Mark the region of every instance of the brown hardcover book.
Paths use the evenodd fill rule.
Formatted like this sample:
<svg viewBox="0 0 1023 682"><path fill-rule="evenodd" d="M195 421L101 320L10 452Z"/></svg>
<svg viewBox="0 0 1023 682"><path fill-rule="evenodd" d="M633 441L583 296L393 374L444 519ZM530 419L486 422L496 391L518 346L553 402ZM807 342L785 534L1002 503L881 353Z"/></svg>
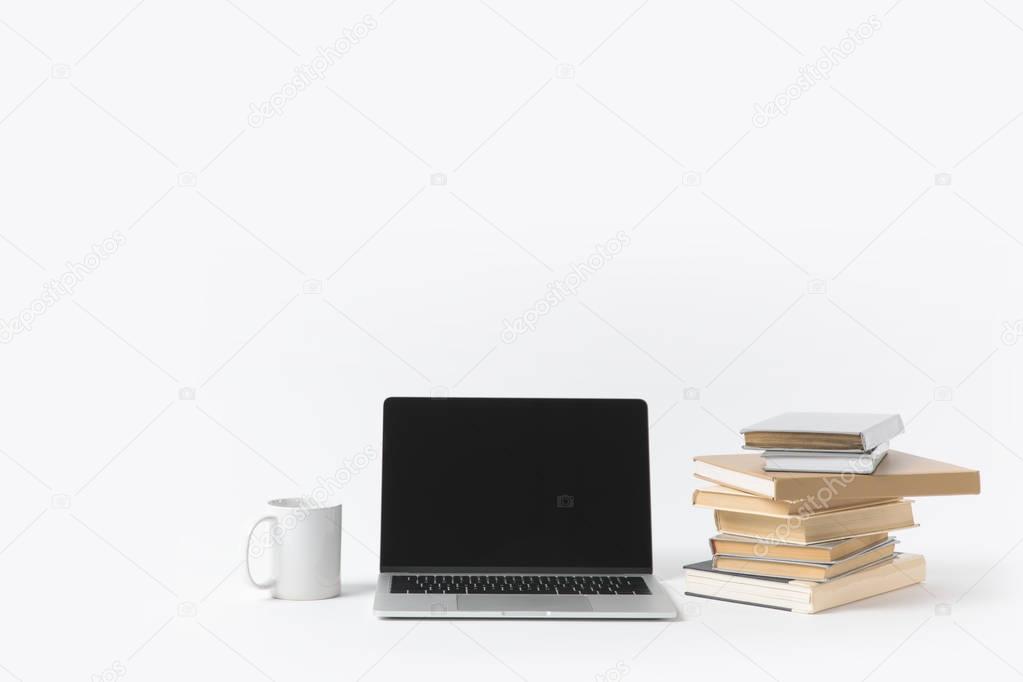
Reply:
<svg viewBox="0 0 1023 682"><path fill-rule="evenodd" d="M724 555L715 555L713 562L713 567L720 570L747 575L770 576L821 582L841 576L890 557L894 554L895 541L891 540L864 550L840 561L828 563L806 562L771 560L752 557L736 557Z"/></svg>
<svg viewBox="0 0 1023 682"><path fill-rule="evenodd" d="M716 555L721 554L783 560L825 563L838 561L870 547L888 541L888 533L879 533L811 545L797 545L785 543L769 542L754 538L724 534L720 534L710 539L712 553Z"/></svg>
<svg viewBox="0 0 1023 682"><path fill-rule="evenodd" d="M857 434L798 433L792 432L749 432L744 434L744 445L749 448L770 449L796 449L854 451L862 448L862 438Z"/></svg>
<svg viewBox="0 0 1023 682"><path fill-rule="evenodd" d="M759 454L732 454L699 456L695 458L694 474L701 479L776 500L824 500L905 497L944 495L978 494L980 490L980 477L977 471L891 449L873 474L834 474L779 472L765 472Z"/></svg>
<svg viewBox="0 0 1023 682"><path fill-rule="evenodd" d="M808 515L835 509L874 505L883 502L896 501L900 498L872 499L853 499L805 500L776 500L721 486L715 486L696 490L693 494L693 506L774 516Z"/></svg>
<svg viewBox="0 0 1023 682"><path fill-rule="evenodd" d="M715 511L715 522L719 532L801 545L817 543L915 526L911 502L904 500L867 507L837 510L809 516L776 517L728 511Z"/></svg>

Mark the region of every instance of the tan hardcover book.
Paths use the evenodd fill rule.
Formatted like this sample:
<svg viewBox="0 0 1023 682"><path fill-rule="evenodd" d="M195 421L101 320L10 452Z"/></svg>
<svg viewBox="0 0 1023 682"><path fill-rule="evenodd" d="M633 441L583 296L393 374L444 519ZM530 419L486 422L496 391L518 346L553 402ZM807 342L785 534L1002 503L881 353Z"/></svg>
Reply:
<svg viewBox="0 0 1023 682"><path fill-rule="evenodd" d="M769 560L752 557L736 557L725 555L716 555L712 561L715 569L742 574L780 577L820 582L836 578L850 572L864 567L894 555L895 540L888 540L882 543L872 546L840 561L829 563Z"/></svg>
<svg viewBox="0 0 1023 682"><path fill-rule="evenodd" d="M911 501L903 500L874 506L839 510L808 516L775 517L719 510L714 513L718 532L802 545L853 537L915 526Z"/></svg>
<svg viewBox="0 0 1023 682"><path fill-rule="evenodd" d="M776 500L755 495L731 488L720 486L694 490L693 505L706 508L753 513L771 516L808 515L833 509L875 505L882 502L898 500L900 498L872 499L833 499Z"/></svg>
<svg viewBox="0 0 1023 682"><path fill-rule="evenodd" d="M776 500L826 500L851 499L976 494L980 493L980 477L977 471L891 449L873 474L834 474L779 472L764 472L759 454L732 454L699 456L695 458L694 475L701 479Z"/></svg>
<svg viewBox="0 0 1023 682"><path fill-rule="evenodd" d="M822 583L782 578L746 576L713 569L711 560L686 566L684 572L686 582L685 593L689 595L811 614L925 581L926 565L923 556L912 554L896 554L892 559Z"/></svg>
<svg viewBox="0 0 1023 682"><path fill-rule="evenodd" d="M725 534L720 534L710 539L712 554L723 554L771 559L825 563L838 561L870 547L888 541L888 533L879 533L810 545L795 545L786 543L770 542L754 538Z"/></svg>

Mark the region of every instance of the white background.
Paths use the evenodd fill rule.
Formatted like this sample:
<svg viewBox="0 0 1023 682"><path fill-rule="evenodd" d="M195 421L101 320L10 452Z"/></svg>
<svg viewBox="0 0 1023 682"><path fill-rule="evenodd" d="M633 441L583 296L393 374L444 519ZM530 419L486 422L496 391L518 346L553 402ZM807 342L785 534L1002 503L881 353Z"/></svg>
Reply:
<svg viewBox="0 0 1023 682"><path fill-rule="evenodd" d="M508 679L864 679L1019 676L1020 542L1022 319L1023 10L1012 2L702 3L323 2L125 0L105 3L2 3L0 17L0 319L31 321L0 345L0 585L0 679ZM650 405L656 570L686 615L678 623L377 621L370 616L379 528L379 455L360 468L353 458L379 443L385 396L642 396ZM898 447L982 470L982 496L921 500L900 549L927 555L928 583L816 616L802 616L683 597L681 565L706 558L711 514L689 507L693 455L735 450L742 425L788 409L899 411L909 426ZM247 585L241 563L245 533L269 497L309 492L333 475L344 508L343 597L320 603L278 603ZM346 29L366 20L376 26L341 59L257 128L249 125L250 106L268 99ZM620 230L631 243L510 344L500 332ZM881 25L764 127L753 126L754 105L769 102L873 14ZM88 273L74 266L115 231L125 241ZM70 273L74 291L31 309L47 282Z"/></svg>

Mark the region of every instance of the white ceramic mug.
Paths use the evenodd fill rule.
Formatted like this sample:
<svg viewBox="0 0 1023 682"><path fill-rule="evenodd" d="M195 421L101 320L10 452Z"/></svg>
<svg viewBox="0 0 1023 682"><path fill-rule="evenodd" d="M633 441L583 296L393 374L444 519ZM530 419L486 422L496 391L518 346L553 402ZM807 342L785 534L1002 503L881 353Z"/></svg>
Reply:
<svg viewBox="0 0 1023 682"><path fill-rule="evenodd" d="M340 594L341 505L321 507L306 498L282 498L269 501L270 513L257 521L250 530L246 551L246 560L249 579L257 588L270 589L274 598L290 600L312 600L332 598ZM251 559L262 554L264 549L272 554L273 575L267 581L257 581L252 574ZM269 523L269 542L253 547L253 538L260 524Z"/></svg>

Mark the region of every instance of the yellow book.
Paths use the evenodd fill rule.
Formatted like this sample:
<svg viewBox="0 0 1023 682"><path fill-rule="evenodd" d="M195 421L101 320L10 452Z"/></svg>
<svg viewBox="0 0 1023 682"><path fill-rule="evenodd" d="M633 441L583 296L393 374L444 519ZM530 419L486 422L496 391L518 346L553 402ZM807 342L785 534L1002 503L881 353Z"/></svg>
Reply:
<svg viewBox="0 0 1023 682"><path fill-rule="evenodd" d="M714 514L718 532L793 544L804 545L883 532L915 526L911 501L902 500L868 507L841 509L804 517L800 516L777 517L717 510Z"/></svg>
<svg viewBox="0 0 1023 682"><path fill-rule="evenodd" d="M898 497L875 499L866 499L844 498L823 500L819 499L777 500L752 494L722 486L713 486L694 490L692 501L694 506L708 508L775 516L808 515L834 509L873 505L885 502L898 501Z"/></svg>
<svg viewBox="0 0 1023 682"><path fill-rule="evenodd" d="M796 545L726 534L720 534L710 539L712 553L716 555L721 554L742 557L823 563L835 562L888 540L888 533L880 533L810 545Z"/></svg>
<svg viewBox="0 0 1023 682"><path fill-rule="evenodd" d="M787 578L822 582L832 579L890 557L894 554L895 540L891 539L874 545L839 561L827 563L769 559L750 557L722 555L716 555L713 560L713 568L721 570L741 574L782 577Z"/></svg>

